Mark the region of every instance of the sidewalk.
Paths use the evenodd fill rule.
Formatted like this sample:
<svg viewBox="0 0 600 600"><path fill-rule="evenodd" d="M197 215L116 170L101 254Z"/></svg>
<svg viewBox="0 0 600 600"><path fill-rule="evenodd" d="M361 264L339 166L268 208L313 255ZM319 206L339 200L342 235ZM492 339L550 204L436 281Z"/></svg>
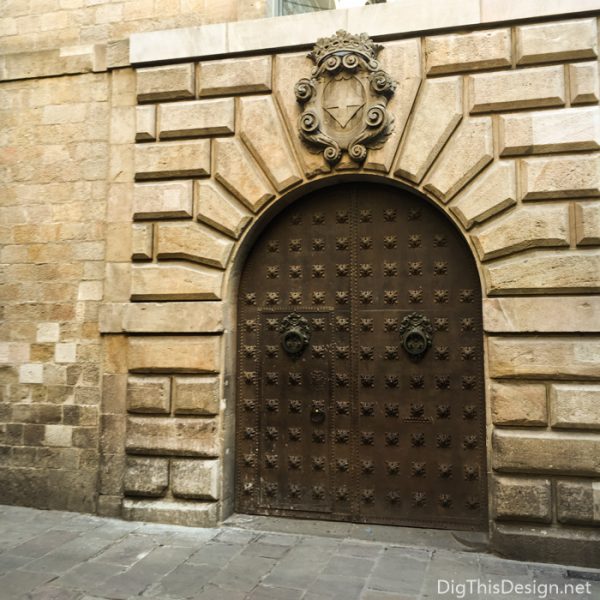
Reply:
<svg viewBox="0 0 600 600"><path fill-rule="evenodd" d="M334 534L325 523L311 525L313 532L322 526L325 535L271 532L239 526L226 526L219 529L201 529L122 521L72 513L0 506L0 600L90 600L148 598L170 600L192 599L207 600L410 600L449 598L598 599L600 595L600 571L573 569L564 566L514 562L480 552L468 552L446 547L419 547L383 541L366 541ZM507 586L535 583L537 593L519 594L514 589L507 595L493 595L489 584L500 584L504 578ZM468 579L489 587L473 594L460 587ZM565 584L582 586L583 593L563 594ZM561 586L552 590L542 587L550 584Z"/></svg>

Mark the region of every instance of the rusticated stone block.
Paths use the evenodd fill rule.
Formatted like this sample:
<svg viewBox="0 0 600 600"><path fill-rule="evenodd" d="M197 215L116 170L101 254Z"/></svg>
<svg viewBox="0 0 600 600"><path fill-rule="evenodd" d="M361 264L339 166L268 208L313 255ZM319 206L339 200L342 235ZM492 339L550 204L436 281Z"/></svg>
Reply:
<svg viewBox="0 0 600 600"><path fill-rule="evenodd" d="M576 105L576 104L593 103L597 102L600 97L600 91L598 71L598 63L594 61L583 63L576 63L568 65L569 75L571 104Z"/></svg>
<svg viewBox="0 0 600 600"><path fill-rule="evenodd" d="M487 118L464 120L457 129L447 144L442 154L434 166L431 174L428 178L425 188L447 203L459 190L493 159L493 136L491 119Z"/></svg>
<svg viewBox="0 0 600 600"><path fill-rule="evenodd" d="M217 500L219 497L219 460L171 459L171 491L175 497L204 499L209 500Z"/></svg>
<svg viewBox="0 0 600 600"><path fill-rule="evenodd" d="M516 28L516 50L517 64L528 64L596 57L598 48L596 25L596 20L592 18L521 26Z"/></svg>
<svg viewBox="0 0 600 600"><path fill-rule="evenodd" d="M140 144L135 146L135 175L137 179L152 179L166 177L195 177L208 176L210 172L210 140L193 140L178 142L166 142L154 144Z"/></svg>
<svg viewBox="0 0 600 600"><path fill-rule="evenodd" d="M162 104L158 106L159 139L187 137L193 137L230 134L234 133L234 98L224 98L226 99L207 100Z"/></svg>
<svg viewBox="0 0 600 600"><path fill-rule="evenodd" d="M202 181L195 181L195 190L197 210L196 218L201 221L237 239L251 220L251 215L238 201L230 197L226 191L218 188L214 182Z"/></svg>
<svg viewBox="0 0 600 600"><path fill-rule="evenodd" d="M507 66L511 65L511 36L509 28L492 30L461 34L457 34L429 37L425 38L426 69L427 73L432 74L449 73Z"/></svg>
<svg viewBox="0 0 600 600"><path fill-rule="evenodd" d="M507 161L499 161L494 163L489 167L470 185L454 199L450 208L456 215L467 230L475 224L486 220L516 203L516 173L515 164Z"/></svg>
<svg viewBox="0 0 600 600"><path fill-rule="evenodd" d="M499 119L499 137L500 155L505 156L511 155L586 150L594 150L600 147L600 114L597 107L564 109L505 115L501 115Z"/></svg>
<svg viewBox="0 0 600 600"><path fill-rule="evenodd" d="M155 500L127 499L123 500L122 511L123 518L136 521L145 521L195 527L217 527L217 503L212 502Z"/></svg>
<svg viewBox="0 0 600 600"><path fill-rule="evenodd" d="M220 336L163 336L135 337L128 337L128 349L129 369L133 372L166 372L215 373L220 371Z"/></svg>
<svg viewBox="0 0 600 600"><path fill-rule="evenodd" d="M546 389L544 384L514 383L506 383L494 382L490 389L490 400L493 423L497 425L510 426L545 426L547 422Z"/></svg>
<svg viewBox="0 0 600 600"><path fill-rule="evenodd" d="M223 275L221 270L199 266L170 265L134 266L131 272L131 300L217 300L221 298L222 279Z"/></svg>
<svg viewBox="0 0 600 600"><path fill-rule="evenodd" d="M219 379L216 377L175 377L173 380L173 408L175 414L215 415L219 413L220 405L220 400Z"/></svg>
<svg viewBox="0 0 600 600"><path fill-rule="evenodd" d="M240 125L241 137L255 159L276 189L281 192L301 181L301 175L294 156L287 142L287 137L274 103L272 96L258 96L239 99L239 105Z"/></svg>
<svg viewBox="0 0 600 600"><path fill-rule="evenodd" d="M143 102L153 102L165 100L178 100L192 98L194 97L194 64L181 64L169 66L137 69L136 74L136 89L138 101Z"/></svg>
<svg viewBox="0 0 600 600"><path fill-rule="evenodd" d="M504 217L499 217L490 224L478 229L472 237L474 244L481 259L486 260L536 247L554 247L569 246L569 213L568 206L525 206L512 211Z"/></svg>
<svg viewBox="0 0 600 600"><path fill-rule="evenodd" d="M137 223L132 226L131 247L131 256L132 260L142 261L145 260L152 260L153 252L153 224Z"/></svg>
<svg viewBox="0 0 600 600"><path fill-rule="evenodd" d="M216 231L199 223L189 222L191 223L160 223L156 227L157 258L162 259L169 259L178 258L220 268L225 268L234 243Z"/></svg>
<svg viewBox="0 0 600 600"><path fill-rule="evenodd" d="M600 436L592 434L562 433L529 430L525 431L496 429L492 435L493 447L493 466L495 470L507 472L542 473L561 473L571 475L593 476L600 474Z"/></svg>
<svg viewBox="0 0 600 600"><path fill-rule="evenodd" d="M129 376L127 386L127 411L135 413L149 413L168 414L170 411L170 377L139 377Z"/></svg>
<svg viewBox="0 0 600 600"><path fill-rule="evenodd" d="M231 139L215 139L212 144L215 157L215 178L253 212L258 211L266 202L274 197L272 190L262 174L252 162L237 140Z"/></svg>
<svg viewBox="0 0 600 600"><path fill-rule="evenodd" d="M125 446L128 453L133 454L137 453L168 456L186 456L215 457L219 456L218 428L216 419L193 419L148 417L128 417L127 422L126 442Z"/></svg>
<svg viewBox="0 0 600 600"><path fill-rule="evenodd" d="M471 104L470 109L473 113L551 106L563 106L565 102L564 70L562 66L544 67L473 75L468 78L469 94Z"/></svg>
<svg viewBox="0 0 600 600"><path fill-rule="evenodd" d="M224 303L205 301L203 302L133 303L126 304L122 313L121 330L132 333L210 333L223 331L223 321Z"/></svg>
<svg viewBox="0 0 600 600"><path fill-rule="evenodd" d="M550 403L551 425L554 428L593 429L600 429L600 385L566 384L555 384L550 387Z"/></svg>
<svg viewBox="0 0 600 600"><path fill-rule="evenodd" d="M175 182L139 183L134 185L133 204L133 219L183 218L192 216L193 197L192 186L192 181L173 181Z"/></svg>
<svg viewBox="0 0 600 600"><path fill-rule="evenodd" d="M573 524L580 524L591 525L600 523L600 481L558 481L556 485L557 503L557 518L560 523Z"/></svg>
<svg viewBox="0 0 600 600"><path fill-rule="evenodd" d="M157 497L164 495L169 481L169 463L168 459L156 458L135 457L129 456L126 460L126 464L123 483L124 491L126 495Z"/></svg>
<svg viewBox="0 0 600 600"><path fill-rule="evenodd" d="M526 256L495 263L484 269L484 273L489 295L512 294L565 292L564 293L600 291L600 283L598 276L600 269L600 254L590 252L584 253L566 252L559 252L553 253L540 251L530 253Z"/></svg>
<svg viewBox="0 0 600 600"><path fill-rule="evenodd" d="M230 59L201 62L198 66L198 95L202 97L206 96L253 93L258 92L267 92L271 90L271 70L272 60L270 56L258 56L260 57Z"/></svg>
<svg viewBox="0 0 600 600"><path fill-rule="evenodd" d="M488 355L491 378L516 378L520 377L539 378L549 377L556 378L598 378L598 362L600 358L600 337L570 338L545 336L543 337L530 337L508 338L490 337L488 341Z"/></svg>
<svg viewBox="0 0 600 600"><path fill-rule="evenodd" d="M135 141L152 141L156 140L156 107L152 105L145 106L140 106L136 107L136 128Z"/></svg>
<svg viewBox="0 0 600 600"><path fill-rule="evenodd" d="M413 118L405 137L394 172L395 176L401 176L415 182L420 182L427 170L431 165L461 119L462 115L462 80L456 77L429 80L424 83L416 101L416 106L413 111Z"/></svg>
<svg viewBox="0 0 600 600"><path fill-rule="evenodd" d="M585 246L594 245L600 245L600 205L596 204L582 204L580 203L576 205L575 213L577 245Z"/></svg>
<svg viewBox="0 0 600 600"><path fill-rule="evenodd" d="M552 519L552 501L551 482L547 479L542 479L518 477L497 477L494 481L494 505L496 518L502 520L519 520L550 523Z"/></svg>
<svg viewBox="0 0 600 600"><path fill-rule="evenodd" d="M483 304L484 330L488 332L502 333L511 332L523 333L528 332L534 333L539 332L551 333L556 332L600 332L600 296L543 296L541 297L517 297L491 298L485 299Z"/></svg>
<svg viewBox="0 0 600 600"><path fill-rule="evenodd" d="M521 161L521 187L524 200L563 198L594 196L600 196L600 154L592 155L570 155L551 157L525 159Z"/></svg>

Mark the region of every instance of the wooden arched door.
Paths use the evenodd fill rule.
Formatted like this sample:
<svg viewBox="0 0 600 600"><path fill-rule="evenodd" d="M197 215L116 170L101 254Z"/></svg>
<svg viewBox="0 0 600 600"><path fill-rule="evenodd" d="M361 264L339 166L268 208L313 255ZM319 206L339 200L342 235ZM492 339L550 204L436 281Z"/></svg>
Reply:
<svg viewBox="0 0 600 600"><path fill-rule="evenodd" d="M350 183L320 190L297 201L270 222L254 246L243 271L238 297L238 396L236 418L236 509L246 513L460 529L481 529L487 524L484 382L480 285L475 263L468 246L447 217L435 207L412 194L385 186Z"/></svg>

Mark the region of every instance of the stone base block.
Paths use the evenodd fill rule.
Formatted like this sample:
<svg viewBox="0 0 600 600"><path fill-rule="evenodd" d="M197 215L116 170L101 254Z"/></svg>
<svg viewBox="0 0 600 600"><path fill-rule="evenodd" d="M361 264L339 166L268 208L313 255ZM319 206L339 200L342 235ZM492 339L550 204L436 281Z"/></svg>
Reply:
<svg viewBox="0 0 600 600"><path fill-rule="evenodd" d="M505 557L516 560L561 564L596 568L600 563L600 531L588 529L563 529L556 527L536 527L493 524L491 530L490 546L492 551Z"/></svg>
<svg viewBox="0 0 600 600"><path fill-rule="evenodd" d="M156 522L177 525L201 527L215 527L217 523L217 503L206 503L187 501L157 501L124 499L122 507L122 517L127 520Z"/></svg>

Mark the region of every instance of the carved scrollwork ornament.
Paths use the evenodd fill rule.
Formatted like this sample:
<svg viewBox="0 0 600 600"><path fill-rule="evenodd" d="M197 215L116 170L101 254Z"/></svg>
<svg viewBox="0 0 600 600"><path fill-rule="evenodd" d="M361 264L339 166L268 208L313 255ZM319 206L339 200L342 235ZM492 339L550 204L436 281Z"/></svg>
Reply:
<svg viewBox="0 0 600 600"><path fill-rule="evenodd" d="M397 85L390 75L380 68L377 56L382 47L376 44L364 33L356 36L340 29L333 37L319 39L313 49L308 55L315 65L310 78L302 78L295 84L294 93L302 111L298 119L299 137L312 152L323 152L324 159L333 167L341 160L344 150L353 162L361 163L365 161L369 149L377 149L383 145L393 130L393 117L387 110L387 103L394 93Z"/></svg>

